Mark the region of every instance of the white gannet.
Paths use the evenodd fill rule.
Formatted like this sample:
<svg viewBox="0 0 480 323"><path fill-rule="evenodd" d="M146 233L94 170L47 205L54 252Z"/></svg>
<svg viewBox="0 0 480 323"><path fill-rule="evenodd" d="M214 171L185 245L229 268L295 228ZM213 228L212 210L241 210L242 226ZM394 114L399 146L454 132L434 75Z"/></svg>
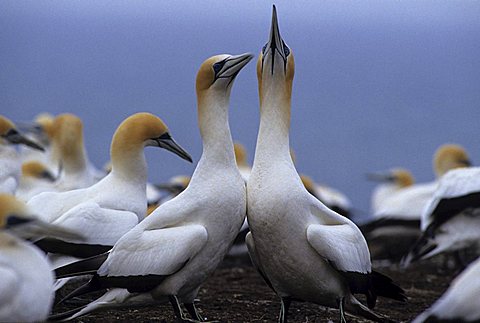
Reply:
<svg viewBox="0 0 480 323"><path fill-rule="evenodd" d="M60 174L53 190L58 191L67 191L75 189L88 187L96 183L99 178L98 172L89 160L84 144L83 135L83 124L81 119L76 115L69 113L65 113L57 116L54 120L53 126L54 132L51 147L51 156L53 161L56 161L57 167L53 170L57 171L60 167Z"/></svg>
<svg viewBox="0 0 480 323"><path fill-rule="evenodd" d="M22 201L26 202L32 197L42 192L51 190L52 184L56 179L49 169L46 165L38 161L29 161L23 163L21 167L21 176L19 184L15 194L16 198L20 199Z"/></svg>
<svg viewBox="0 0 480 323"><path fill-rule="evenodd" d="M142 293L157 301L170 301L178 321L190 321L185 318L179 303L184 303L193 320L202 321L193 303L200 286L221 262L239 231L245 217L246 207L246 194L244 182L236 166L231 135L228 120L229 97L235 76L252 59L251 53L236 56L224 55L213 56L202 63L196 78L196 86L198 105L198 121L203 143L203 153L187 188L175 198L160 206L148 217L120 239L115 245L104 262L87 285L80 288L79 292L105 288L118 287L108 291L104 296L70 318L76 317L101 307L128 305L131 298L138 298ZM96 258L77 263L85 272L85 264ZM75 268L75 263L67 267ZM79 293L74 292L70 297ZM118 290L119 287L127 290Z"/></svg>
<svg viewBox="0 0 480 323"><path fill-rule="evenodd" d="M428 309L416 318L412 323L435 322L480 322L480 309L478 301L478 297L480 294L480 257L465 269L459 276L454 279L445 293Z"/></svg>
<svg viewBox="0 0 480 323"><path fill-rule="evenodd" d="M416 182L412 174L409 170L402 168L392 168L386 172L380 173L371 173L366 175L368 179L379 183L374 189L372 193L371 200L371 208L372 214L376 214L380 210L383 208L383 204L393 195L397 193L403 189L411 186Z"/></svg>
<svg viewBox="0 0 480 323"><path fill-rule="evenodd" d="M38 161L48 165L50 158L50 146L53 135L53 129L54 116L45 112L37 115L34 119L33 124L29 124L19 125L22 131L28 138L42 146L45 150L44 153L26 146L19 147L19 152L22 162L23 163L31 161ZM57 168L53 169L57 171Z"/></svg>
<svg viewBox="0 0 480 323"><path fill-rule="evenodd" d="M460 167L470 166L470 164L467 153L464 148L458 145L446 144L439 147L436 151L433 158L433 166L436 177L435 181L424 183L414 184L399 190L384 200L377 212L373 214L374 219L360 226L369 244L373 259L389 259L395 261L400 260L408 251L419 237L421 233L420 228L420 218L423 211L429 201L432 197L438 185L439 180L448 170Z"/></svg>
<svg viewBox="0 0 480 323"><path fill-rule="evenodd" d="M391 196L382 208L372 215L376 218L392 217L410 220L420 220L421 215L426 205L431 198L438 185L438 180L448 171L455 168L470 166L469 158L464 148L455 144L446 144L439 147L434 154L433 163L436 178L433 182L415 184L402 190Z"/></svg>
<svg viewBox="0 0 480 323"><path fill-rule="evenodd" d="M40 146L26 137L20 134L12 121L3 116L0 116L0 193L5 193L14 194L18 186L21 174L21 160L16 150L9 144L20 144L32 147L37 150L44 151L44 149Z"/></svg>
<svg viewBox="0 0 480 323"><path fill-rule="evenodd" d="M470 168L462 168L450 170L440 180L437 188L432 198L424 210L421 220L421 225L422 235L413 247L406 259L406 264L419 259L426 259L443 252L459 251L474 245L480 245L480 167L474 167Z"/></svg>
<svg viewBox="0 0 480 323"><path fill-rule="evenodd" d="M55 296L53 285L54 277L45 254L29 242L19 238L24 237L32 238L44 235L77 238L81 236L43 222L32 216L25 204L15 199L12 195L0 194L0 318L1 322L36 322L46 320L49 313Z"/></svg>
<svg viewBox="0 0 480 323"><path fill-rule="evenodd" d="M182 158L191 161L190 157L171 137L167 127L161 119L149 113L136 113L123 121L113 135L110 152L112 163L112 169L111 173L95 184L87 188L63 192L46 192L35 196L28 201L28 206L46 222L53 223L72 229L81 229L86 241L61 241L49 239L44 239L35 243L44 250L53 253L59 253L81 258L95 255L110 249L119 238L145 217L147 205L146 198L146 191L147 167L144 152L144 147L149 146L164 148L178 155Z"/></svg>
<svg viewBox="0 0 480 323"><path fill-rule="evenodd" d="M360 231L353 222L328 208L306 190L294 166L289 151L289 136L291 95L294 72L294 61L292 52L282 39L279 32L276 11L274 5L269 42L263 47L257 63L257 71L260 101L260 125L253 167L247 186L247 215L251 232L247 235L246 240L252 261L268 284L281 299L280 322L286 322L289 305L292 300L307 301L322 305L340 309L341 320L345 321L343 310L375 320L383 319L358 301L352 293L366 294L369 307L373 307L377 296L385 296L400 300L405 300L404 292L387 277L371 270L370 256L366 242Z"/></svg>

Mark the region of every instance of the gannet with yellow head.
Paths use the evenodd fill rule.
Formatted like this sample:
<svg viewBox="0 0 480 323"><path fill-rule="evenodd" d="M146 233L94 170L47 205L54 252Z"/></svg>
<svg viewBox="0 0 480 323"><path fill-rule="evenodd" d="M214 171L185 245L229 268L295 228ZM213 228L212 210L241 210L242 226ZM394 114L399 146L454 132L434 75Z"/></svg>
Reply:
<svg viewBox="0 0 480 323"><path fill-rule="evenodd" d="M17 198L25 202L26 202L32 197L42 192L47 191L52 191L52 185L57 179L46 165L38 161L29 161L23 163L21 169L22 174L21 176L19 185L15 195Z"/></svg>
<svg viewBox="0 0 480 323"><path fill-rule="evenodd" d="M438 180L449 170L461 167L468 167L471 163L467 153L464 148L459 145L447 144L439 147L435 152L433 158L433 169L436 176L435 180L430 182L414 184L398 191L390 196L382 206L373 214L374 218L393 218L419 221L422 213L426 205L431 198L438 185Z"/></svg>
<svg viewBox="0 0 480 323"><path fill-rule="evenodd" d="M179 322L187 321L179 303L183 303L194 320L202 321L193 304L201 285L221 262L239 231L245 217L246 207L246 197L245 184L236 165L228 118L230 92L236 75L253 58L249 53L240 55L216 55L204 61L197 74L196 85L198 108L198 122L203 143L203 153L187 188L175 198L161 205L151 214L117 242L106 259L88 284L80 289L79 294L84 290L118 287L123 289L110 289L104 296L90 304L71 318L77 317L99 308L134 304L134 300L145 295L156 301L170 301ZM76 271L73 263L69 268ZM85 261L80 267L85 268ZM95 258L91 260L95 265Z"/></svg>
<svg viewBox="0 0 480 323"><path fill-rule="evenodd" d="M20 133L13 122L4 116L0 116L0 193L5 193L14 194L18 186L21 174L21 160L15 148L9 146L12 144L18 144L25 145L37 150L44 151L42 147L29 139Z"/></svg>
<svg viewBox="0 0 480 323"><path fill-rule="evenodd" d="M36 322L45 320L50 312L55 295L53 285L54 277L46 257L41 251L29 242L19 238L24 237L32 238L44 235L80 238L80 236L61 228L44 223L31 215L25 204L17 200L12 195L0 194L0 306L0 322Z"/></svg>
<svg viewBox="0 0 480 323"><path fill-rule="evenodd" d="M372 181L379 182L372 193L371 204L372 214L375 214L378 210L382 209L382 204L389 199L392 195L405 188L409 187L414 184L415 180L412 174L409 170L402 168L392 168L386 172L378 173L371 173L367 174L367 178Z"/></svg>
<svg viewBox="0 0 480 323"><path fill-rule="evenodd" d="M37 115L34 119L32 124L21 125L22 130L27 137L39 144L45 149L45 152L41 152L35 149L33 149L27 146L20 146L19 152L23 163L31 161L39 161L49 166L50 156L50 144L53 137L54 126L53 128L54 116L49 113L44 112Z"/></svg>
<svg viewBox="0 0 480 323"><path fill-rule="evenodd" d="M354 297L353 293L366 293L369 306L373 307L377 295L404 300L403 291L384 276L371 270L370 256L366 242L358 228L351 221L328 208L306 190L297 172L290 156L289 145L290 110L294 69L293 53L280 36L275 6L274 5L269 42L263 47L257 64L260 104L260 125L254 162L251 175L247 184L247 214L251 232L247 235L246 240L253 263L269 285L281 299L280 322L286 322L288 310L291 300L307 301L329 307L340 308L342 321L345 321L344 310L376 320L383 318L364 306Z"/></svg>
<svg viewBox="0 0 480 323"><path fill-rule="evenodd" d="M88 257L109 250L119 238L145 217L147 205L146 194L147 166L143 150L147 146L153 146L163 148L172 152L189 161L192 159L172 138L165 123L159 118L149 113L137 113L125 119L119 126L113 136L110 153L112 164L112 171L99 182L87 188L63 192L47 192L39 194L28 201L30 209L41 215L45 221L58 224L72 229L81 228L86 238L83 242L68 240L61 241L46 239L40 241L36 244L46 251L54 253L62 253L77 257Z"/></svg>
<svg viewBox="0 0 480 323"><path fill-rule="evenodd" d="M56 165L55 170L60 169L59 178L55 185L55 190L60 191L66 191L91 186L104 176L104 173L97 170L89 160L84 144L83 123L79 117L70 113L64 113L59 115L54 119L53 126L53 134L51 148L51 160Z"/></svg>

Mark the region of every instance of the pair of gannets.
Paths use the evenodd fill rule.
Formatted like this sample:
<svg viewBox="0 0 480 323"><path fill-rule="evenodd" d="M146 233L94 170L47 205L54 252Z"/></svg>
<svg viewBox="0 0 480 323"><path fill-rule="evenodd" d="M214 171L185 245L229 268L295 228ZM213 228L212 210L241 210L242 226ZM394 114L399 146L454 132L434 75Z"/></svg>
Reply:
<svg viewBox="0 0 480 323"><path fill-rule="evenodd" d="M263 48L257 63L257 71L260 101L260 125L253 167L247 186L247 214L251 232L245 238L253 262L270 287L274 290L281 300L280 322L286 322L289 305L292 300L307 301L326 306L340 309L341 321L345 321L344 310L374 320L384 319L359 302L352 294L357 293L366 294L369 307L373 308L377 296L384 296L400 300L405 300L404 292L388 278L371 270L370 256L366 242L360 231L353 222L328 208L305 189L295 168L289 152L289 135L292 86L294 71L294 61L292 52L282 39L279 32L276 11L274 7L269 41Z"/></svg>
<svg viewBox="0 0 480 323"><path fill-rule="evenodd" d="M370 175L370 179L381 180L387 180L391 183L379 185L372 197L372 207L375 211L373 215L374 219L360 226L369 244L372 258L398 261L405 256L421 234L420 227L420 219L421 215L436 189L442 176L451 169L470 165L467 153L462 146L451 144L439 146L434 155L433 164L437 180L427 183L413 184L413 176L407 170L397 169L383 175L379 174Z"/></svg>
<svg viewBox="0 0 480 323"><path fill-rule="evenodd" d="M113 137L110 151L112 163L112 171L99 182L87 188L63 192L47 192L39 194L28 201L30 209L41 216L44 221L57 224L73 229L81 229L86 241L79 242L74 240L60 241L45 239L37 242L38 246L49 252L66 254L77 257L87 257L107 251L114 245L116 241L145 217L147 205L146 194L147 167L144 152L144 147L153 146L166 149L191 162L191 158L171 137L167 127L161 119L149 113L137 113L124 120L117 129Z"/></svg>
<svg viewBox="0 0 480 323"><path fill-rule="evenodd" d="M32 216L25 204L15 199L12 195L0 194L0 322L36 322L45 320L50 312L55 295L53 286L54 277L49 264L44 253L29 242L21 238L38 238L46 235L56 237L81 239L80 236L56 226L45 223Z"/></svg>
<svg viewBox="0 0 480 323"><path fill-rule="evenodd" d="M29 146L37 150L45 150L40 146L26 137L20 134L13 122L3 116L0 116L0 193L5 193L14 194L18 186L21 174L21 161L16 149L10 145L13 144L20 144Z"/></svg>
<svg viewBox="0 0 480 323"><path fill-rule="evenodd" d="M196 86L198 105L198 121L203 144L203 152L188 187L175 198L159 206L153 213L122 237L118 241L110 252L57 270L58 277L64 277L76 272L95 274L90 282L69 297L80 294L86 291L111 288L104 296L88 305L70 318L76 317L100 308L138 304L139 298L145 306L145 299L158 302L170 301L178 321L187 321L179 304L183 302L194 320L201 321L193 303L201 285L216 268L226 254L244 221L246 210L246 197L245 184L236 166L228 119L228 110L230 94L234 79L239 72L253 57L249 53L236 56L220 55L209 58L200 67L196 80Z"/></svg>
<svg viewBox="0 0 480 323"><path fill-rule="evenodd" d="M460 251L471 246L477 246L477 254L479 253L480 239L480 167L471 167L473 168L454 169L445 174L441 179L433 196L427 205L422 215L421 222L422 235L416 243L405 260L406 265L413 261L420 259L426 259L443 252Z"/></svg>

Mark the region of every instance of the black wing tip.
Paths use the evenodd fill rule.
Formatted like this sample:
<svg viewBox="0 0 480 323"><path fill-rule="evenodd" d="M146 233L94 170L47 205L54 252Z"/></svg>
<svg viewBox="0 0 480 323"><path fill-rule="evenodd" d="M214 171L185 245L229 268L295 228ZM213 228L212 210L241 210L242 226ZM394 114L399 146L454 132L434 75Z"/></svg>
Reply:
<svg viewBox="0 0 480 323"><path fill-rule="evenodd" d="M406 295L404 290L399 286L395 284L391 278L387 276L376 271L372 271L372 286L374 291L376 295L384 297L389 298L402 302L407 302L408 298Z"/></svg>

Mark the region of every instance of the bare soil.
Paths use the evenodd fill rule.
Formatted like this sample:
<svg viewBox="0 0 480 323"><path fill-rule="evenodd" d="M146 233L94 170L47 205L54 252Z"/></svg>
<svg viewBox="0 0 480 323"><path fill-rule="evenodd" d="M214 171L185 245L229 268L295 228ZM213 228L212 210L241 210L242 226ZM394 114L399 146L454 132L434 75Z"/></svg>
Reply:
<svg viewBox="0 0 480 323"><path fill-rule="evenodd" d="M196 304L199 311L205 319L221 322L277 322L280 304L277 297L267 286L249 263L227 260L206 282L200 290ZM448 287L455 274L454 270L442 270L436 261L428 261L411 267L405 270L397 268L381 268L377 270L389 276L406 291L409 300L406 304L379 298L375 311L396 321L409 322L433 303ZM120 308L90 314L73 321L78 322L176 322L170 304L155 306L136 308ZM325 308L314 304L293 302L289 312L289 322L339 322L339 314L338 310ZM78 304L78 299L75 305L71 304L61 305L54 309L54 313L59 313L75 308ZM347 321L352 322L369 322L364 319L348 316ZM73 287L67 286L58 293L60 297L71 291ZM102 294L95 294L84 299L92 300Z"/></svg>

